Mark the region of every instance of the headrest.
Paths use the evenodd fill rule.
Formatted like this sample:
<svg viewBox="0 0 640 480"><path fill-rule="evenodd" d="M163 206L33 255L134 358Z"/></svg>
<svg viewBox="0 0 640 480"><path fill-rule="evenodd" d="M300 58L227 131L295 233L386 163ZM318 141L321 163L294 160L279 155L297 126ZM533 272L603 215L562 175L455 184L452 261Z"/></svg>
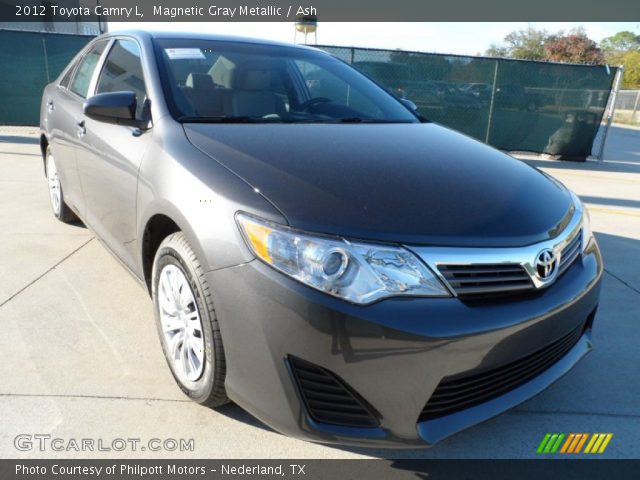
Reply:
<svg viewBox="0 0 640 480"><path fill-rule="evenodd" d="M272 72L267 70L246 70L241 81L239 83L238 88L246 90L268 90L271 85L271 76Z"/></svg>
<svg viewBox="0 0 640 480"><path fill-rule="evenodd" d="M189 74L186 80L186 87L190 87L194 89L199 90L211 89L215 87L213 80L209 74L203 73L189 73Z"/></svg>

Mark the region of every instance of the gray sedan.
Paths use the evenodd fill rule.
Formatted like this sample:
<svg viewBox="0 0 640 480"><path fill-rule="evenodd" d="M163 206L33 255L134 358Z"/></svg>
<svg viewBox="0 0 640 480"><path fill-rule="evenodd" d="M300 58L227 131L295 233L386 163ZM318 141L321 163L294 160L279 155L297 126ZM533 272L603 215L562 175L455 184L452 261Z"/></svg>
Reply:
<svg viewBox="0 0 640 480"><path fill-rule="evenodd" d="M427 445L495 415L537 394L572 368L591 349L591 330L599 300L602 260L584 207L576 196L545 174L485 145L428 121L372 80L324 52L304 47L206 35L133 32L103 35L92 41L44 91L41 116L41 146L54 216L64 222L82 221L134 277L146 286L153 301L161 345L176 382L192 400L214 408L232 400L278 431L310 440L365 445Z"/></svg>

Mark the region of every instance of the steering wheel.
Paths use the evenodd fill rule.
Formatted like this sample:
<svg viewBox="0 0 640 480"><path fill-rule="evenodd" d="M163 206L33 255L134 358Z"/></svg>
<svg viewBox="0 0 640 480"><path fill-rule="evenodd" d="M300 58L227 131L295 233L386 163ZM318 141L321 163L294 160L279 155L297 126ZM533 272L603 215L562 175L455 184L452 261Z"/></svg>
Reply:
<svg viewBox="0 0 640 480"><path fill-rule="evenodd" d="M314 106L319 104L326 103L331 103L332 101L331 99L324 97L315 97L306 101L299 105L299 110L302 111L307 111Z"/></svg>

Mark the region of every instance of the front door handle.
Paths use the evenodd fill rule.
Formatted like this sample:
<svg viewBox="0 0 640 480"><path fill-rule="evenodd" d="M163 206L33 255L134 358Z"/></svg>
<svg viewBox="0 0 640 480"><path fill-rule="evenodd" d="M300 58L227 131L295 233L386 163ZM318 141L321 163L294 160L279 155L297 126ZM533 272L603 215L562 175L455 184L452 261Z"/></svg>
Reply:
<svg viewBox="0 0 640 480"><path fill-rule="evenodd" d="M78 136L81 137L85 135L86 133L86 131L85 120L81 120L76 123L77 131Z"/></svg>

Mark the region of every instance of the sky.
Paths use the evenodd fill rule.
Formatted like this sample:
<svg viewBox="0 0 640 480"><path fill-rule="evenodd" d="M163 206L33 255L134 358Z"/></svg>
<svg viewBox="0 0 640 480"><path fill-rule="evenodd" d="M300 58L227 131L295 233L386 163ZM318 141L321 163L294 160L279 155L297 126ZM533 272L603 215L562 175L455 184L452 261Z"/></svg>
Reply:
<svg viewBox="0 0 640 480"><path fill-rule="evenodd" d="M493 22L446 22L428 23L424 22L382 23L374 23L320 22L318 26L317 44L410 50L428 52L475 55L484 53L489 46L494 43L500 44L507 34L515 30L525 29L529 26L554 32L561 30L567 31L582 26L590 38L599 41L620 31L627 30L640 34L640 22ZM255 22L251 23L235 22L164 22L160 23L142 22L130 22L126 23L110 23L108 27L112 31L126 29L188 31L201 31L290 42L294 42L294 27L292 23L282 22ZM317 43L311 34L308 38L308 43L312 44ZM298 34L298 43L302 42L302 36Z"/></svg>

